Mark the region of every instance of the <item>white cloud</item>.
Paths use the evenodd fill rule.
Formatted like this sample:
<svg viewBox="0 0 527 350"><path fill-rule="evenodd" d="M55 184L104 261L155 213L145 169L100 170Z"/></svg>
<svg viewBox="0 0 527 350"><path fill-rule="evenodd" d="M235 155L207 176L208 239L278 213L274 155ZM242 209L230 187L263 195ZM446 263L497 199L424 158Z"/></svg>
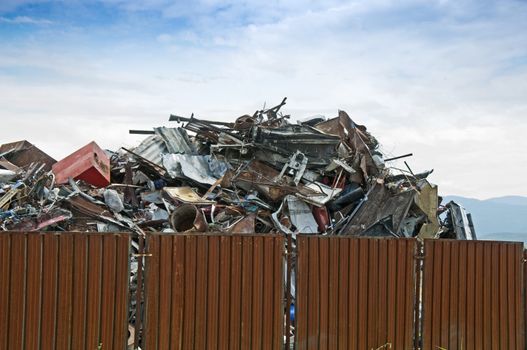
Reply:
<svg viewBox="0 0 527 350"><path fill-rule="evenodd" d="M4 17L0 17L0 23L17 24L21 24L40 25L48 25L53 24L53 22L49 20L43 19L38 19L26 16L17 16L13 18Z"/></svg>

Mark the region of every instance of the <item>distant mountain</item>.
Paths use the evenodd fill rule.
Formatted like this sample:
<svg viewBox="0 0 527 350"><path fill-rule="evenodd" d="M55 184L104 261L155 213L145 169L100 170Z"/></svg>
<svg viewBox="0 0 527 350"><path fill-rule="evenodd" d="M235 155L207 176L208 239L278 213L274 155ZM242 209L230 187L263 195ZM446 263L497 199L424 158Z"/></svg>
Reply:
<svg viewBox="0 0 527 350"><path fill-rule="evenodd" d="M445 196L443 200L443 204L453 200L467 209L472 215L478 239L498 240L523 241L527 243L527 197L517 196L507 196L481 200L458 196Z"/></svg>
<svg viewBox="0 0 527 350"><path fill-rule="evenodd" d="M495 203L512 205L527 206L527 197L519 196L502 196L504 197L499 197L487 199L486 201L489 202Z"/></svg>

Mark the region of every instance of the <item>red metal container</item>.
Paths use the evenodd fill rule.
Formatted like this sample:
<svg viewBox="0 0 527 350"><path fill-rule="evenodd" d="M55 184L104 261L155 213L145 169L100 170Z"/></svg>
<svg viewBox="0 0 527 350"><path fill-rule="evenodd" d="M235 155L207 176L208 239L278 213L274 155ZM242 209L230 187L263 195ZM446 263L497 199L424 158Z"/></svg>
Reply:
<svg viewBox="0 0 527 350"><path fill-rule="evenodd" d="M85 146L53 165L52 170L56 177L57 184L67 183L69 176L77 180L82 180L96 187L104 187L110 185L110 161L105 153L94 141Z"/></svg>

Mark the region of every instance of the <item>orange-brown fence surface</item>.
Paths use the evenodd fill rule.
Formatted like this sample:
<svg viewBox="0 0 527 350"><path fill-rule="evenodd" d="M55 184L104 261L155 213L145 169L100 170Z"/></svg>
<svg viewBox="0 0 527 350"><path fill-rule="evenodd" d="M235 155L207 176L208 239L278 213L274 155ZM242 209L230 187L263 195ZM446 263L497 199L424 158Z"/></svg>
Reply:
<svg viewBox="0 0 527 350"><path fill-rule="evenodd" d="M414 259L416 241L411 239L369 239L342 237L298 236L297 265L296 333L297 349L354 349L367 350L380 348L413 349L414 294L415 296Z"/></svg>
<svg viewBox="0 0 527 350"><path fill-rule="evenodd" d="M296 257L295 274L288 275L296 281L294 334L287 332L297 349L402 349L447 350L525 349L527 267L522 243L475 241L425 240L424 246L413 239L382 239L299 235L286 256L283 235L147 234L145 251L140 252L145 258L144 307L137 321L145 321L142 331L142 349L283 349L286 309L284 260ZM0 349L122 349L126 348L129 300L130 237L126 234L1 232L0 237Z"/></svg>
<svg viewBox="0 0 527 350"><path fill-rule="evenodd" d="M525 301L523 278L523 243L472 241L426 240L425 247L423 290L424 295L423 306L423 350L444 349L450 350L525 349L524 317Z"/></svg>
<svg viewBox="0 0 527 350"><path fill-rule="evenodd" d="M0 349L80 349L95 350L99 345L104 349L125 349L127 335L129 255L129 236L124 234L44 233L0 232Z"/></svg>
<svg viewBox="0 0 527 350"><path fill-rule="evenodd" d="M145 308L146 318L144 328L145 350L160 349L282 349L283 343L284 309L283 299L284 277L283 263L284 241L282 236L270 235L163 235L153 234L147 236L147 252L145 276Z"/></svg>

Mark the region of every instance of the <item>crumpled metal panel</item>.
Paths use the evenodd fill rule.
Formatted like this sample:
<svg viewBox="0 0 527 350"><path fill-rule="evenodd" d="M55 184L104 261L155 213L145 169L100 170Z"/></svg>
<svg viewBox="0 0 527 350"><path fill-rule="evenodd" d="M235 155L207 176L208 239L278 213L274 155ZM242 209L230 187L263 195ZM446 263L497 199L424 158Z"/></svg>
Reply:
<svg viewBox="0 0 527 350"><path fill-rule="evenodd" d="M347 225L342 232L347 235L360 235L378 223L383 222L385 227L384 231L388 230L387 235L393 234L397 235L401 225L408 212L411 205L413 203L416 192L415 190L409 190L393 195L386 187L376 182L374 186L368 193L366 199Z"/></svg>
<svg viewBox="0 0 527 350"><path fill-rule="evenodd" d="M175 178L182 177L186 177L198 182L211 185L215 183L225 172L228 169L226 164L207 155L205 156L181 154L167 154L163 156L163 165L171 177Z"/></svg>
<svg viewBox="0 0 527 350"><path fill-rule="evenodd" d="M173 153L196 154L196 149L190 140L186 131L181 128L176 128L158 127L154 129L155 135L150 135L137 146L133 151L138 155L160 166L163 166L163 154Z"/></svg>
<svg viewBox="0 0 527 350"><path fill-rule="evenodd" d="M160 136L156 135L151 135L141 142L133 151L138 155L157 165L162 166L162 155L168 153L168 150L164 141Z"/></svg>
<svg viewBox="0 0 527 350"><path fill-rule="evenodd" d="M195 148L189 138L187 133L185 129L181 128L176 128L158 127L154 128L154 132L163 140L169 153L174 153L195 154L197 153Z"/></svg>

